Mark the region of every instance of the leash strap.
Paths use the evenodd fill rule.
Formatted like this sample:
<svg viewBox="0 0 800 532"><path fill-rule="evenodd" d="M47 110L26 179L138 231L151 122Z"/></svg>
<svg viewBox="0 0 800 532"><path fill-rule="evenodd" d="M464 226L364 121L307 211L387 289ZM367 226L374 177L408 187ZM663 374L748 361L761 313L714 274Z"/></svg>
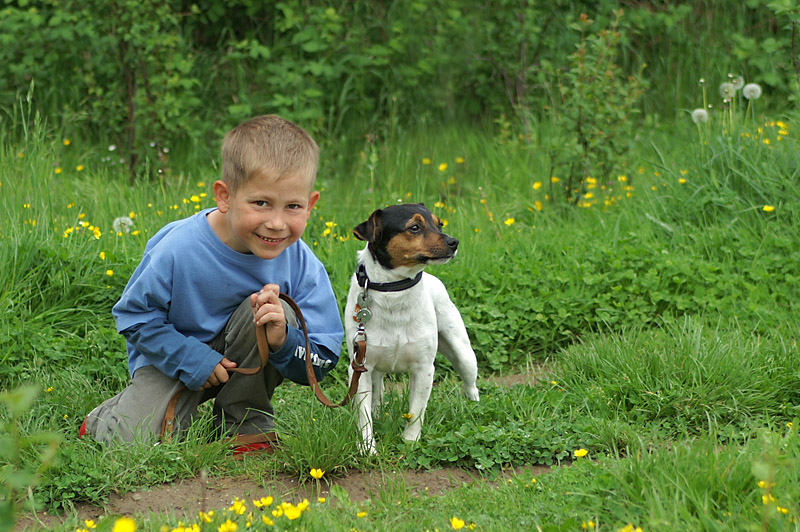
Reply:
<svg viewBox="0 0 800 532"><path fill-rule="evenodd" d="M355 342L356 354L352 363L353 373L348 391L344 399L338 404L332 402L326 397L319 384L313 369L309 337L306 322L298 305L291 297L281 292L278 296L289 305L295 313L298 323L303 331L305 346L305 362L307 377L309 384L314 390L316 398L326 407L335 408L346 405L356 393L361 373L366 372L364 364L366 352L366 341L360 340ZM269 346L266 336L266 326L256 327L256 339L260 357L260 367L246 368L228 368L228 373L237 373L245 375L255 375L261 372L268 363L269 357ZM161 427L161 440L168 439L176 429L175 414L178 402L186 387L182 385L180 389L170 398ZM238 435L230 439L231 444L273 443L276 438L275 432L264 434L246 434Z"/></svg>

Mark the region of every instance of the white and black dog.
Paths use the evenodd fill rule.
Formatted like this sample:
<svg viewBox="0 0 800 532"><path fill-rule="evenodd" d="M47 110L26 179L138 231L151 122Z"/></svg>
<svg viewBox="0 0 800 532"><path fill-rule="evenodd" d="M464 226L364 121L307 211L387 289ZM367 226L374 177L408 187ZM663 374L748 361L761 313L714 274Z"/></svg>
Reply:
<svg viewBox="0 0 800 532"><path fill-rule="evenodd" d="M408 422L402 436L405 440L418 441L434 378L434 361L437 351L446 356L460 376L468 399L478 401L480 395L476 386L477 364L461 315L451 300L442 282L434 276L423 271L428 264L444 264L455 256L459 241L443 233L441 221L421 203L396 205L374 211L367 220L354 228L353 233L359 239L367 242L366 248L358 252L358 269L352 279L345 310L345 327L348 338L352 338L360 331L366 338L366 373L359 382L355 399L359 406L359 425L362 431L363 449L371 454L375 452L372 417L379 409L384 393L383 377L387 373L410 372Z"/></svg>

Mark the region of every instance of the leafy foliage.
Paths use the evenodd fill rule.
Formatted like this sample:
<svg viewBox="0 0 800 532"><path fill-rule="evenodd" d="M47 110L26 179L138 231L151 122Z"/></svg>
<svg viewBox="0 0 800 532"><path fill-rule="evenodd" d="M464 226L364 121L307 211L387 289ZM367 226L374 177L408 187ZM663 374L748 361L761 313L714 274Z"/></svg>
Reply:
<svg viewBox="0 0 800 532"><path fill-rule="evenodd" d="M605 174L634 128L631 121L638 82L625 86L628 75L638 79L641 66L648 63L648 77L658 90L641 100L651 124L657 122L656 113L674 114L689 104L696 77L723 75L735 68L782 98L792 95L791 7L758 0L735 5L714 0L701 5L675 4L631 6L618 21L615 1L530 3L441 0L377 3L286 0L265 2L208 0L167 2L122 0L65 1L29 0L7 2L0 12L0 107L9 111L33 83L36 108L55 128L118 148L117 154L132 174L171 177L170 157L179 149L203 150L219 141L220 133L254 114L277 112L302 124L322 139L393 139L407 126L444 117L476 117L490 121L503 115L519 117L513 131L531 136L534 122L556 111L555 123L566 135L582 123L575 146L594 173ZM705 20L731 20L736 24L705 26ZM660 89L677 84L675 92ZM606 131L597 124L616 127Z"/></svg>

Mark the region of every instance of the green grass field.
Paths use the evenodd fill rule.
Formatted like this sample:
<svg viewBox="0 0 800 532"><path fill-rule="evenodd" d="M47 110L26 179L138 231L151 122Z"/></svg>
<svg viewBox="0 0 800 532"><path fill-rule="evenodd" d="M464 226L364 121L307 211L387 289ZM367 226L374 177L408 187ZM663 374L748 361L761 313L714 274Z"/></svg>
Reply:
<svg viewBox="0 0 800 532"><path fill-rule="evenodd" d="M446 231L463 242L456 260L428 270L443 279L464 317L480 364L481 403L469 405L448 365L442 360L420 443L412 446L401 442L406 377L399 377L376 427L378 456L360 457L352 410L325 411L304 387L282 386L276 408L283 444L278 454L235 461L222 446L206 444L207 427L199 423L186 442L111 449L77 438L78 427L90 409L122 388L128 379L124 340L116 333L110 310L139 260L147 239L166 223L212 205L211 185L218 175L218 148L167 161L164 178L129 186L114 146L92 146L33 124L22 139L0 138L0 383L3 407L0 411L0 531L29 507L63 512L63 531L92 528L72 512L76 503L103 504L110 494L144 489L179 478L234 476L259 481L277 499L265 510L247 500L188 518L170 514L131 515L138 530L206 529L351 530L642 530L800 530L800 367L799 361L800 241L799 145L792 117L764 117L731 125L712 122L698 131L689 119L642 134L627 173L582 182L574 205L564 202L564 184L536 145L477 128L456 125L405 132L392 145L324 145L318 185L322 195L303 237L326 265L342 306L360 244L350 230L376 208L397 202L424 202L446 221ZM311 468L323 469L323 483L354 470L426 469L456 465L487 479L434 496L409 496L401 487L387 487L366 501L353 501L339 490L324 502L281 501L269 489L271 476L285 473L312 484ZM536 384L497 385L486 377L531 372L546 371ZM323 386L335 399L345 392L346 364L340 364ZM97 530L126 530L131 523L110 515L97 522ZM552 472L533 479L524 468L552 464ZM521 473L498 483L488 483L509 467ZM128 217L133 225L114 231L114 220Z"/></svg>

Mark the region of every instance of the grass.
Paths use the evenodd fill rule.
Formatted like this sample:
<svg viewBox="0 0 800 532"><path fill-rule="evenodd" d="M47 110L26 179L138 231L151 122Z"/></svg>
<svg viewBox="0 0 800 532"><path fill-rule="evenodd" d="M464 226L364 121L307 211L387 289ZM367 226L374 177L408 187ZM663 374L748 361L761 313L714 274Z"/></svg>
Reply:
<svg viewBox="0 0 800 532"><path fill-rule="evenodd" d="M208 417L202 419L186 442L113 448L77 439L77 429L88 410L127 384L125 343L116 332L109 312L137 263L147 239L164 224L213 204L209 191L217 172L214 159L172 162L169 178L128 187L124 170L108 161L108 150L55 136L42 124L32 125L26 138L0 142L0 381L3 391L0 448L0 507L18 498L66 514L62 531L85 527L71 511L76 502L100 504L110 496L201 474L267 479L280 472L311 483L310 468L323 468L327 479L358 469L378 471L456 466L473 469L485 480L434 496L410 496L402 485L389 483L366 501L353 501L339 489L324 503L312 501L296 520L288 520L300 501L287 501L280 517L253 507L243 514L220 507L206 529L217 529L229 519L243 528L249 513L271 517L278 529L339 530L441 530L474 523L477 530L611 530L630 529L796 530L800 510L798 421L800 404L796 315L800 292L796 188L797 146L787 117L788 134L779 141L768 124L742 131L751 137L709 133L705 144L688 125L676 124L639 144L638 165L623 178L588 184L579 208L551 202L548 167L531 146L503 143L488 132L458 126L411 132L384 146L365 143L356 157L326 157L343 147L326 145L318 183L323 194L304 237L327 267L339 301L344 302L357 248L349 230L376 208L398 201L424 201L447 221L446 230L463 242L457 260L430 270L443 279L465 318L484 377L493 372L512 374L545 362L550 372L534 385L501 386L483 380L480 404L465 402L453 371L442 361L419 445L408 445L400 437L407 400L406 379L398 377L376 426L379 453L374 457L359 456L353 410L326 411L304 388L287 384L278 389L275 404L284 445L276 455L234 462L222 446L208 443ZM134 515L140 530L178 529L179 515ZM334 400L344 391L347 367L343 362L323 384ZM39 386L36 397L27 403L10 393L27 383ZM122 215L134 220L131 233L114 233L111 224ZM533 480L525 467L554 464L553 472ZM110 531L117 516L108 516L97 528ZM498 474L510 467L517 471L507 480ZM575 459L576 449L587 449L588 457ZM55 435L57 447L42 435Z"/></svg>

